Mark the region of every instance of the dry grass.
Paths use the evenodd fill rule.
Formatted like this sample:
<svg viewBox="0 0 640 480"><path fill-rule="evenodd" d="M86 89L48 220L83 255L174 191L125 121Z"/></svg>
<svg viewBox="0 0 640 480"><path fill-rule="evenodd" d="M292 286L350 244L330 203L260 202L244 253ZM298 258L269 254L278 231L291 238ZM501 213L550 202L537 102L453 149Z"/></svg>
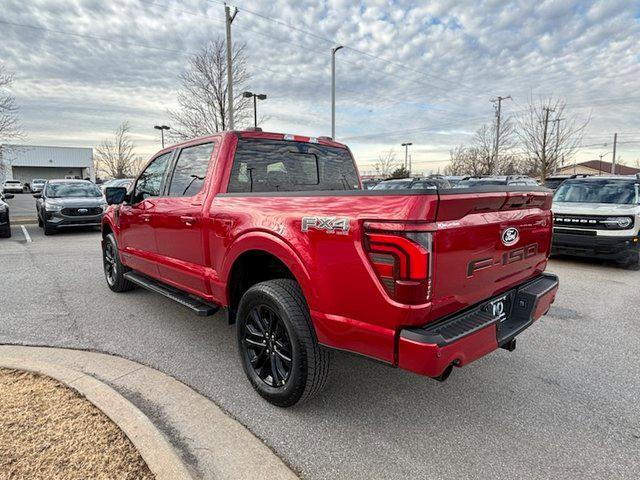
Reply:
<svg viewBox="0 0 640 480"><path fill-rule="evenodd" d="M0 369L0 479L151 479L155 478L131 442L109 418L76 392L55 380L28 372Z"/></svg>

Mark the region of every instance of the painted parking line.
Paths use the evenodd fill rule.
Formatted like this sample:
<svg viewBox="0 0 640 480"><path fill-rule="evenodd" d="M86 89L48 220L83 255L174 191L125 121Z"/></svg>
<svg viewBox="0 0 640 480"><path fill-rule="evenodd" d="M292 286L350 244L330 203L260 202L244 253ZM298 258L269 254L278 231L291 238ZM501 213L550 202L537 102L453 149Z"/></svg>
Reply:
<svg viewBox="0 0 640 480"><path fill-rule="evenodd" d="M31 237L26 228L24 225L22 225L20 226L27 242L28 243L32 243L32 241Z"/></svg>

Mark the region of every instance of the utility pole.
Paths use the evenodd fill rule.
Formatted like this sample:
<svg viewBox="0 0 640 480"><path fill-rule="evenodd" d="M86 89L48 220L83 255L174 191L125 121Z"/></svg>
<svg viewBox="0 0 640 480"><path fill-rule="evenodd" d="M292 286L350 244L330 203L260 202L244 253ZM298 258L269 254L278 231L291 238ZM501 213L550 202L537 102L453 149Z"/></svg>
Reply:
<svg viewBox="0 0 640 480"><path fill-rule="evenodd" d="M335 140L335 55L337 51L344 47L340 45L331 49L331 112L331 138Z"/></svg>
<svg viewBox="0 0 640 480"><path fill-rule="evenodd" d="M410 172L410 166L408 169L408 146L410 146L413 144L410 142L405 142L407 143L402 143L401 146L405 147L405 157L404 168Z"/></svg>
<svg viewBox="0 0 640 480"><path fill-rule="evenodd" d="M549 107L543 107L545 114L543 123L544 127L543 133L541 159L541 180L544 181L546 177L547 171L547 154L546 150L547 146L547 138L549 118L549 113L556 110Z"/></svg>
<svg viewBox="0 0 640 480"><path fill-rule="evenodd" d="M496 175L498 171L498 156L500 136L501 116L501 104L503 100L507 99L511 99L511 95L504 97L499 96L495 99L492 99L491 102L493 103L497 102L496 117L497 117L496 126L496 136L495 143L493 164L492 169L492 174Z"/></svg>
<svg viewBox="0 0 640 480"><path fill-rule="evenodd" d="M556 124L556 135L555 156L555 161L554 172L557 171L559 154L559 150L560 142L559 144L560 138L560 121L564 120L564 118L557 118L552 121ZM561 163L561 167L563 166Z"/></svg>
<svg viewBox="0 0 640 480"><path fill-rule="evenodd" d="M231 15L230 7L225 4L226 39L227 53L227 78L228 86L227 84L228 107L228 129L233 130L234 129L233 84L232 61L232 50L231 29L231 25L239 10L234 6L234 13Z"/></svg>
<svg viewBox="0 0 640 480"><path fill-rule="evenodd" d="M616 159L617 139L617 133L614 133L613 147L612 158L612 165L611 172L612 174L616 174Z"/></svg>

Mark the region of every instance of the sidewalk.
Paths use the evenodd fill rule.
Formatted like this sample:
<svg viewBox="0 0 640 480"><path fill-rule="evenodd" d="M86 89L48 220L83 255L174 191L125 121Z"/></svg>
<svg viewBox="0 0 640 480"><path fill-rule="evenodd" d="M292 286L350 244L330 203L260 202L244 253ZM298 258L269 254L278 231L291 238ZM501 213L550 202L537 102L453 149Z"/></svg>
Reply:
<svg viewBox="0 0 640 480"><path fill-rule="evenodd" d="M129 437L158 479L164 478L241 479L251 478L296 479L296 475L266 446L243 426L230 417L212 402L175 379L154 369L122 358L99 353L55 348L0 345L0 366L10 368L34 371L57 379L79 391L113 420Z"/></svg>

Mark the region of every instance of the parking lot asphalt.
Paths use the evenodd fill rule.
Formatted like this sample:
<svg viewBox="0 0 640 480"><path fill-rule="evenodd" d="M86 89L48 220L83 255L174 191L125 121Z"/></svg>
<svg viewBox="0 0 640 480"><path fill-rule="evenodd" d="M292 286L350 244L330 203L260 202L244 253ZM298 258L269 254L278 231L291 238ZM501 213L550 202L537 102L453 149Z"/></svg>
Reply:
<svg viewBox="0 0 640 480"><path fill-rule="evenodd" d="M13 238L0 241L0 343L47 345L95 350L116 354L154 367L169 374L209 397L263 440L305 479L344 478L354 479L391 478L640 478L640 333L640 272L625 271L603 263L565 259L552 260L548 270L559 275L562 288L549 315L520 335L515 352L498 351L462 369L455 369L448 382L441 383L336 351L327 389L312 402L286 411L270 405L253 392L242 371L235 346L234 329L217 316L201 318L166 299L141 289L119 295L108 290L103 276L98 232L67 232L46 238L36 226L27 227L33 243L27 243L21 230L14 227Z"/></svg>
<svg viewBox="0 0 640 480"><path fill-rule="evenodd" d="M35 223L36 219L36 215L35 204L36 200L31 193L24 193L20 194L15 194L14 198L5 201L9 206L11 219L22 219L31 218Z"/></svg>

